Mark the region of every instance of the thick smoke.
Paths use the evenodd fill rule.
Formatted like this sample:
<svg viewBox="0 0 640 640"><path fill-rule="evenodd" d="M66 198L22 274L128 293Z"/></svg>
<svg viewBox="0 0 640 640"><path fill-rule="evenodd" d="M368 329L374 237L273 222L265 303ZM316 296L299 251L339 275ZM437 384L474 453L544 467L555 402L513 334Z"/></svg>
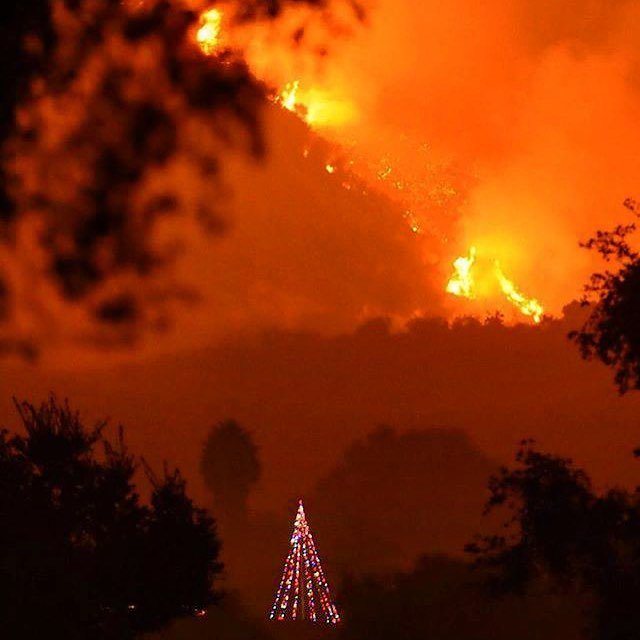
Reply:
<svg viewBox="0 0 640 640"><path fill-rule="evenodd" d="M159 185L169 182L187 211L204 201L214 209L225 234L206 234L195 220L167 220L165 243L183 250L172 287L201 298L188 312L167 315L179 328L161 343L170 350L210 343L234 333L276 328L321 330L330 333L351 328L376 314L392 317L399 326L419 315L505 312L510 320L522 319L501 295L495 281L473 301L455 298L444 291L454 258L477 246L479 268L496 260L522 291L540 300L548 312L556 314L577 295L596 263L578 244L596 229L624 220L623 198L633 195L640 171L634 155L640 136L636 36L640 10L631 2L584 1L568 10L549 3L497 0L479 5L469 0L415 3L380 0L369 4L363 24L296 16L241 32L226 24L230 44L242 46L254 74L276 90L291 80L299 80L301 99L323 104L341 116L308 129L297 116L268 103L263 111L266 157L259 163L233 150L215 147L212 137L220 121L196 125L185 111L181 136L189 139L188 152L220 157L219 176L204 181L182 164L154 177ZM79 334L74 313L51 302L46 324L50 334L57 314L67 326L64 336ZM306 24L304 40L292 46L291 28ZM142 199L154 194L151 183L138 195Z"/></svg>
<svg viewBox="0 0 640 640"><path fill-rule="evenodd" d="M347 38L335 41L321 65L313 55L287 55L267 38L247 50L250 62L256 73L276 86L297 77L302 87L319 87L334 99L352 104L355 116L349 124L322 128L320 133L375 166L387 164L394 169L385 181L404 183L396 191L397 200L412 211L426 237L437 240L437 246L420 247L441 290L453 259L475 245L486 260L497 260L522 289L541 300L549 312L558 314L566 303L577 296L595 261L578 246L597 229L624 219L623 199L634 194L640 173L633 156L640 137L636 34L640 11L632 2L582 1L567 8L526 0L500 0L480 4L469 1L412 3L381 0L370 7L367 24ZM486 301L461 306L457 300L445 300L451 312L482 312L509 307L489 294ZM368 173L372 186L380 186L380 175L374 171Z"/></svg>
<svg viewBox="0 0 640 640"><path fill-rule="evenodd" d="M298 79L301 100L336 107L339 116L307 131L291 114L269 107L265 118L269 153L263 166L227 162L231 232L211 250L205 248L186 271L207 274L201 327L192 336L269 326L336 331L381 313L401 324L416 315L504 312L510 320L523 319L502 297L494 280L471 302L443 293L453 259L476 245L479 269L498 260L504 272L528 295L535 296L552 315L577 296L597 263L579 244L596 230L626 219L622 201L634 192L640 172L633 156L640 135L636 53L631 32L640 12L630 3L584 2L570 11L525 1L400 3L383 0L370 5L365 23L338 37L327 38L327 24L309 22L306 44L292 50L284 36L288 21L279 24L280 32L262 28L238 36L255 74L276 89ZM309 42L324 42L330 44L324 57ZM324 171L325 162L337 167L331 176ZM349 105L350 118L343 119L342 105Z"/></svg>

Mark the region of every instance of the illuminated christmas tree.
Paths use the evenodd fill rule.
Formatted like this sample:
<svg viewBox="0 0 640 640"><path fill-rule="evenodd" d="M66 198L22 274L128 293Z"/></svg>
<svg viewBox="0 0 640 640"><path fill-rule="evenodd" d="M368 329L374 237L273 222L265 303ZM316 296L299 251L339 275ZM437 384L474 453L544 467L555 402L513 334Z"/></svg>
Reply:
<svg viewBox="0 0 640 640"><path fill-rule="evenodd" d="M328 624L336 624L340 622L340 617L335 606L332 602L328 584L324 574L306 518L302 500L300 500L295 520L289 553L285 562L282 578L272 607L269 615L270 619L281 621L288 620L308 620L312 622L324 622Z"/></svg>

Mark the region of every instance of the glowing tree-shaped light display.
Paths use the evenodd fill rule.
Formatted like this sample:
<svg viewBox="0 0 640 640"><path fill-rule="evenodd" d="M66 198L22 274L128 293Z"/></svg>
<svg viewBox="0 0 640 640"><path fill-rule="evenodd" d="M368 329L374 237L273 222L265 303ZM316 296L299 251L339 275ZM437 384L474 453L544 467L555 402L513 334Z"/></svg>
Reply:
<svg viewBox="0 0 640 640"><path fill-rule="evenodd" d="M336 624L340 622L340 617L336 608L332 601L328 584L324 574L306 518L302 500L300 500L296 516L288 554L275 600L269 615L270 619L281 621L288 620L308 620L312 622L323 622L329 624Z"/></svg>

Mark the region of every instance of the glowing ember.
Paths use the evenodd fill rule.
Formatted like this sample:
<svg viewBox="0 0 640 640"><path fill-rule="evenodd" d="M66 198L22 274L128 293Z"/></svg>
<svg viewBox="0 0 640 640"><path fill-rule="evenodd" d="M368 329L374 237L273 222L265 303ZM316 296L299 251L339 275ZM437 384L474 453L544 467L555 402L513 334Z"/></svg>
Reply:
<svg viewBox="0 0 640 640"><path fill-rule="evenodd" d="M472 299L474 298L474 283L471 271L476 259L476 248L471 246L468 257L462 256L457 258L453 264L455 272L448 282L446 288L447 292L457 296Z"/></svg>
<svg viewBox="0 0 640 640"><path fill-rule="evenodd" d="M298 80L287 83L277 98L276 101L282 105L286 109L292 112L296 112L297 96L299 88L299 82Z"/></svg>
<svg viewBox="0 0 640 640"><path fill-rule="evenodd" d="M390 175L392 171L392 167L390 166L385 167L385 168L378 172L377 176L379 180L384 180Z"/></svg>
<svg viewBox="0 0 640 640"><path fill-rule="evenodd" d="M222 12L218 9L214 8L203 12L200 18L200 26L196 34L196 40L204 54L211 55L215 52L220 42L222 16Z"/></svg>
<svg viewBox="0 0 640 640"><path fill-rule="evenodd" d="M511 280L504 275L498 262L496 260L495 267L495 273L502 291L508 300L518 308L524 315L529 316L538 324L541 320L544 312L544 309L540 302L533 298L528 298L522 294Z"/></svg>
<svg viewBox="0 0 640 640"><path fill-rule="evenodd" d="M406 210L403 217L408 221L411 231L415 234L422 234L422 229L420 223L418 219L411 210Z"/></svg>

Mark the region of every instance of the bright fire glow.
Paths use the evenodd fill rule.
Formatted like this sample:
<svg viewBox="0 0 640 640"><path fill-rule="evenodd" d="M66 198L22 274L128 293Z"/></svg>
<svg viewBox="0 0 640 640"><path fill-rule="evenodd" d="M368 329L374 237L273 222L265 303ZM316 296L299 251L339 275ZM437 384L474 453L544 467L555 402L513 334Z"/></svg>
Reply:
<svg viewBox="0 0 640 640"><path fill-rule="evenodd" d="M449 280L446 286L446 291L456 296L472 299L475 297L474 290L474 280L471 272L476 259L476 248L471 246L468 257L462 256L457 258L453 264L455 272Z"/></svg>
<svg viewBox="0 0 640 640"><path fill-rule="evenodd" d="M298 88L299 90L299 82L298 80L287 83L276 100L286 109L292 112L296 111Z"/></svg>
<svg viewBox="0 0 640 640"><path fill-rule="evenodd" d="M537 323L541 321L544 311L544 309L540 302L533 298L528 298L516 287L514 283L505 276L498 262L495 262L495 273L502 291L507 299L521 311L524 315L529 316Z"/></svg>
<svg viewBox="0 0 640 640"><path fill-rule="evenodd" d="M311 89L302 97L302 101L306 108L307 114L305 119L308 124L313 127L335 127L344 126L356 119L356 111L354 105L350 102L346 100L340 100L333 97L327 92L316 89Z"/></svg>
<svg viewBox="0 0 640 640"><path fill-rule="evenodd" d="M285 84L280 93L276 96L274 101L286 109L297 114L310 126L315 128L332 127L338 127L346 125L353 121L357 114L354 106L350 101L336 99L326 91L317 88L303 89L299 80L295 80Z"/></svg>
<svg viewBox="0 0 640 640"><path fill-rule="evenodd" d="M222 17L222 12L218 9L214 8L203 12L200 17L200 26L196 34L196 40L205 55L212 55L216 50L219 45L220 40Z"/></svg>
<svg viewBox="0 0 640 640"><path fill-rule="evenodd" d="M493 270L482 272L483 285L487 276L496 280L499 285L501 294L524 315L532 318L535 323L539 323L543 317L544 309L540 302L534 298L527 298L512 281L505 275L498 260L493 260ZM454 272L446 286L446 291L456 296L475 300L478 294L473 270L477 257L477 248L472 246L469 251L468 256L460 256L453 262Z"/></svg>
<svg viewBox="0 0 640 640"><path fill-rule="evenodd" d="M446 293L473 300L487 295L487 283L492 281L494 290L496 281L499 286L500 294L523 314L537 323L541 321L544 309L538 300L526 297L518 287L504 274L498 261L494 259L492 269L476 273L477 249L472 245L467 256L460 256L453 262L454 272L446 284ZM355 106L351 101L336 98L331 92L315 87L303 87L301 81L297 79L286 83L273 98L273 102L296 115L314 129L335 128L347 125L355 121L357 114ZM203 12L200 17L200 25L196 34L196 41L204 54L213 55L220 46L223 15L219 9L213 8ZM402 192L412 191L413 183L396 176L392 166L385 157L375 172L378 183L390 181L392 188ZM404 214L413 233L422 234L422 228L417 216L408 208ZM335 174L338 168L331 162L327 162L325 166L326 173ZM342 184L348 190L352 187L348 181ZM304 158L308 157L308 149L304 149Z"/></svg>

